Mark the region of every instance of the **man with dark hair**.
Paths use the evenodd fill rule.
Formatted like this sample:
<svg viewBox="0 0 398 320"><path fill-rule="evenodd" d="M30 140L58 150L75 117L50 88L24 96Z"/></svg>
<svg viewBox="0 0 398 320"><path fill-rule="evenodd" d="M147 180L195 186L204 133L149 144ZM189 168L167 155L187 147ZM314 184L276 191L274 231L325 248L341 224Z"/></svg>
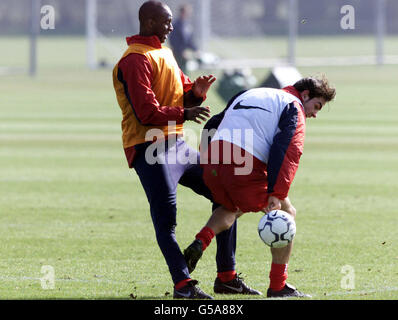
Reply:
<svg viewBox="0 0 398 320"><path fill-rule="evenodd" d="M122 111L122 137L125 154L130 168L134 168L138 175L147 197L158 244L169 268L174 285L174 298L201 299L213 298L196 286L197 281L191 279L185 260L176 240L175 233L177 208L176 203L176 191L178 183L211 200L212 196L203 181L198 152L189 147L182 138L183 122L189 120L199 123L209 117L209 108L199 106L206 97L207 92L216 78L211 75L198 77L193 83L179 68L170 49L162 45L173 30L171 9L160 1L146 1L139 10L140 30L139 34L127 38L128 48L113 70L113 83L119 105ZM235 266L235 229L231 228L217 236L218 249L216 258L218 271L231 273ZM187 153L194 161L185 161ZM238 285L247 287L241 280ZM213 203L213 210L219 205Z"/></svg>
<svg viewBox="0 0 398 320"><path fill-rule="evenodd" d="M336 93L334 88L330 86L328 80L324 77L317 79L319 78L310 77L304 78L298 81L293 85L295 89L301 92L308 90L309 94L308 95L310 99L317 97L321 97L327 102L328 102L334 99Z"/></svg>
<svg viewBox="0 0 398 320"><path fill-rule="evenodd" d="M213 129L213 133L203 136L201 147L201 163L204 169L204 182L211 190L214 200L222 205L214 210L206 225L200 231L193 242L183 253L190 269L194 269L203 252L209 245L214 236L227 229L243 214L249 212L268 212L281 209L296 217L296 210L287 196L298 167L304 144L306 118L315 118L324 105L335 98L335 89L330 87L326 78L304 78L293 85L282 89L260 88L251 89L238 94L231 99L223 112L211 118L204 129ZM271 248L272 262L270 274L270 285L267 293L267 297L287 297L292 296L303 297L307 296L286 283L287 275L287 266L292 248L292 243L283 248Z"/></svg>
<svg viewBox="0 0 398 320"><path fill-rule="evenodd" d="M192 28L189 20L191 16L192 8L189 4L185 4L180 7L179 12L179 16L173 25L174 26L174 30L169 39L175 58L184 73L187 71L187 54L188 50L197 51L197 48L194 42Z"/></svg>

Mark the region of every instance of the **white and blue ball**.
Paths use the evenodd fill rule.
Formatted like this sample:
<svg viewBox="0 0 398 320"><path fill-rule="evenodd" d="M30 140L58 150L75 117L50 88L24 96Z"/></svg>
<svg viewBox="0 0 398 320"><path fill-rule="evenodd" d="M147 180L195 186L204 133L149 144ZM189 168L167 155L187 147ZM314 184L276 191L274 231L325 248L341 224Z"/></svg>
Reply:
<svg viewBox="0 0 398 320"><path fill-rule="evenodd" d="M284 211L280 210L273 210L261 218L258 225L258 232L260 237L265 244L273 248L281 248L287 246L291 242L292 242L296 232L296 225L294 219L291 215Z"/></svg>

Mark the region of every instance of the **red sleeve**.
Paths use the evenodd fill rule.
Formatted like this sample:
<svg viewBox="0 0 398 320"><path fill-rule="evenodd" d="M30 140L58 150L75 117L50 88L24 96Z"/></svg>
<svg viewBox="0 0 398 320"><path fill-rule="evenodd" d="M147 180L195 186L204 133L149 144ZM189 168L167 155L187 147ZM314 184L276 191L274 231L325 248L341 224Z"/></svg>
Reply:
<svg viewBox="0 0 398 320"><path fill-rule="evenodd" d="M189 78L189 77L185 75L182 71L183 70L180 70L181 82L182 80L183 88L184 92L187 92L192 89L193 84Z"/></svg>
<svg viewBox="0 0 398 320"><path fill-rule="evenodd" d="M191 81L188 76L186 76L180 69L180 73L182 84L183 82L183 88L185 94L191 90L192 90L193 83ZM206 96L202 98L198 98L194 96L192 92L193 97L195 97L195 99L200 99L200 103L199 104L206 100Z"/></svg>
<svg viewBox="0 0 398 320"><path fill-rule="evenodd" d="M120 61L118 67L118 79L123 83L126 95L130 103L139 122L144 125L151 125L160 126L167 125L169 121L174 121L179 124L184 122L184 111L183 106L179 107L161 106L157 100L154 93L151 88L151 84L153 79L153 73L151 64L144 55L132 53L127 56Z"/></svg>

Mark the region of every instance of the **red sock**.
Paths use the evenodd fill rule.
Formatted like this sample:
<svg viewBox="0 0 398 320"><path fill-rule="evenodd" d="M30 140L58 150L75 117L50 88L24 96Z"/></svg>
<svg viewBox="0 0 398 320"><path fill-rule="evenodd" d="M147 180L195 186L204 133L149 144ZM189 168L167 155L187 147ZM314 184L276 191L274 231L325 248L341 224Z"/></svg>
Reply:
<svg viewBox="0 0 398 320"><path fill-rule="evenodd" d="M271 268L270 275L269 273L270 283L270 288L275 291L279 291L283 289L286 283L286 280L288 276L287 271L288 265L286 264L278 264L272 263Z"/></svg>
<svg viewBox="0 0 398 320"><path fill-rule="evenodd" d="M187 285L188 281L189 282L193 280L190 278L189 278L182 280L175 284L175 289L179 290L180 289Z"/></svg>
<svg viewBox="0 0 398 320"><path fill-rule="evenodd" d="M196 235L196 239L198 239L202 241L202 250L204 251L209 245L212 239L215 235L214 231L210 228L205 226L206 227L202 228L200 232Z"/></svg>
<svg viewBox="0 0 398 320"><path fill-rule="evenodd" d="M230 270L232 271L219 272L218 271L217 276L221 281L222 282L228 282L236 278L236 271L234 270Z"/></svg>

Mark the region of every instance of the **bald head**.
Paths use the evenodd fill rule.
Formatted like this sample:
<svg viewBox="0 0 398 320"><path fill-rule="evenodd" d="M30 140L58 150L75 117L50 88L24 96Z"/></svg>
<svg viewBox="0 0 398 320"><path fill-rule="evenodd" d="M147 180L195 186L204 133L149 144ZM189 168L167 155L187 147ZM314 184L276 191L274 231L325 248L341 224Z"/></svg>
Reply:
<svg viewBox="0 0 398 320"><path fill-rule="evenodd" d="M171 22L172 20L172 13L169 7L165 4L159 1L150 0L146 2L141 6L139 10L140 32L140 36L151 36L156 35L162 43L166 40L167 36L173 29Z"/></svg>
<svg viewBox="0 0 398 320"><path fill-rule="evenodd" d="M149 19L155 19L155 20L165 13L165 12L170 11L169 7L165 4L159 1L155 1L151 0L146 2L140 7L139 12L139 19L140 23L142 23Z"/></svg>

